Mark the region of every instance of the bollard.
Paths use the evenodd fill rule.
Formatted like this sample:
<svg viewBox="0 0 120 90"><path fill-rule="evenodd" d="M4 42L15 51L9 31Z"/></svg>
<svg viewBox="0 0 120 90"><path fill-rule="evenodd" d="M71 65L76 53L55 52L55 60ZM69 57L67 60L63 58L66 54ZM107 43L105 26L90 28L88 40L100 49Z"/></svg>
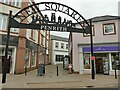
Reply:
<svg viewBox="0 0 120 90"><path fill-rule="evenodd" d="M117 79L116 67L115 70L115 79Z"/></svg>
<svg viewBox="0 0 120 90"><path fill-rule="evenodd" d="M58 65L57 68L57 77L59 75L58 72Z"/></svg>
<svg viewBox="0 0 120 90"><path fill-rule="evenodd" d="M27 75L27 67L25 67L25 75Z"/></svg>
<svg viewBox="0 0 120 90"><path fill-rule="evenodd" d="M68 66L69 70L68 74L72 74L72 64L69 64Z"/></svg>

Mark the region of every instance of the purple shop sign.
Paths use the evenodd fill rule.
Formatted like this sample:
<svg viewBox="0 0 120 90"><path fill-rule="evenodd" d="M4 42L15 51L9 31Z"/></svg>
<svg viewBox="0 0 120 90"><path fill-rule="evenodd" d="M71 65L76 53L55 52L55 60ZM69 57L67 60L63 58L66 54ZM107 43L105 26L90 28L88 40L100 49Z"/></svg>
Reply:
<svg viewBox="0 0 120 90"><path fill-rule="evenodd" d="M96 46L98 47L93 47L93 51L95 52L104 51L119 51L120 50L120 46ZM83 47L83 52L91 52L91 47Z"/></svg>

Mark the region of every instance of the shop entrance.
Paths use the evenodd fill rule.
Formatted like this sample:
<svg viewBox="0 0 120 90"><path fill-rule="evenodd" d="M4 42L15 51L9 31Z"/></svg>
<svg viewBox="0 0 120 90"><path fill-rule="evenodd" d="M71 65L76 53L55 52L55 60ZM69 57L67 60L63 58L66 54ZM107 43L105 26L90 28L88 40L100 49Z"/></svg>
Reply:
<svg viewBox="0 0 120 90"><path fill-rule="evenodd" d="M10 63L11 59L10 61L11 57L9 55L9 58L7 60L7 67L6 72L9 73L10 73ZM1 72L3 72L4 68L4 64L3 63L5 59L5 56L0 56L0 58L2 62L2 66L1 69L2 67Z"/></svg>
<svg viewBox="0 0 120 90"><path fill-rule="evenodd" d="M109 57L108 53L95 53L95 57L96 57L95 61L96 67L96 74L100 74L109 75Z"/></svg>
<svg viewBox="0 0 120 90"><path fill-rule="evenodd" d="M12 69L11 67L12 65L12 60L13 62L12 57L12 51L13 53L12 49L9 49L8 51L8 55L6 65L7 63L6 73L10 73ZM0 73L2 73L4 69L4 65L5 57L5 50L4 47L1 51L0 60Z"/></svg>
<svg viewBox="0 0 120 90"><path fill-rule="evenodd" d="M103 74L103 60L100 56L100 58L96 58L95 62L96 66L96 74Z"/></svg>

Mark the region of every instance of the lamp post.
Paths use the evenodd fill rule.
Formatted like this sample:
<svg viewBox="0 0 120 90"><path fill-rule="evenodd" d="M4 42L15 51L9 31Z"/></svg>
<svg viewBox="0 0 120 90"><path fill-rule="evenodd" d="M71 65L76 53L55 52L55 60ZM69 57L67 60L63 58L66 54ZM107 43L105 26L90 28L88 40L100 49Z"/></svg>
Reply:
<svg viewBox="0 0 120 90"><path fill-rule="evenodd" d="M117 65L119 65L119 55L117 55L116 54L114 63L115 69L114 67L115 71L115 79L117 79Z"/></svg>
<svg viewBox="0 0 120 90"><path fill-rule="evenodd" d="M93 59L96 59L92 57L94 57L93 54L93 43L92 30L92 19L90 19L90 35L91 47L91 62L92 66L91 73L92 79L95 79L95 67L94 62L95 60Z"/></svg>
<svg viewBox="0 0 120 90"><path fill-rule="evenodd" d="M6 78L7 68L7 58L8 54L9 42L10 31L11 25L10 26L11 21L10 20L12 15L12 11L10 11L7 24L7 37L6 44L5 55L5 59L3 63L3 67L2 78L2 83L5 83L6 82Z"/></svg>

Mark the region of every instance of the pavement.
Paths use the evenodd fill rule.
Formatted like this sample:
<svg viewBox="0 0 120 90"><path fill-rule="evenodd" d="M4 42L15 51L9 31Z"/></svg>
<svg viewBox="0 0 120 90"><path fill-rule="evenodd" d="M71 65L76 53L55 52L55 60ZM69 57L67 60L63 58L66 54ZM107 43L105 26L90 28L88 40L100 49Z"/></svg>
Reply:
<svg viewBox="0 0 120 90"><path fill-rule="evenodd" d="M57 77L57 66L52 65L49 65L45 66L46 70L44 76L37 76L37 70L32 70L34 71L27 72L27 75L24 74L14 75L7 74L7 76L6 83L4 84L0 84L2 87L3 88L118 88L118 79L115 79L113 75L98 75L100 74L95 75L95 80L91 79L91 75L87 75L73 74L68 74L68 70L64 70L62 66L63 65L58 65L58 71L59 75Z"/></svg>

